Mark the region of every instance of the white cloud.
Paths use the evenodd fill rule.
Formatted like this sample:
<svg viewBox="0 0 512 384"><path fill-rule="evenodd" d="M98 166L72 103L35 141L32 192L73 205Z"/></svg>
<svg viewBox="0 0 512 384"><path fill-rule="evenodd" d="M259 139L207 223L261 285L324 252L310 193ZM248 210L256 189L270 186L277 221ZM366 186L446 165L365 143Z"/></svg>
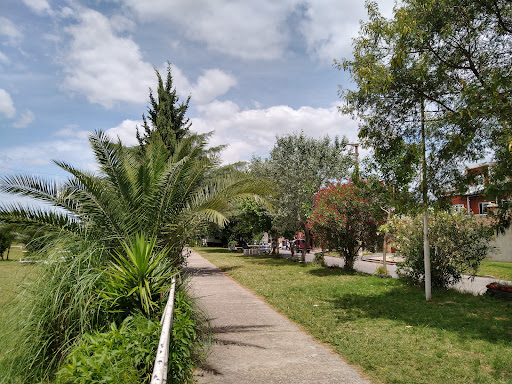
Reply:
<svg viewBox="0 0 512 384"><path fill-rule="evenodd" d="M40 15L44 14L45 13L51 13L51 8L47 1L45 0L23 0L23 3L36 13Z"/></svg>
<svg viewBox="0 0 512 384"><path fill-rule="evenodd" d="M244 59L255 60L274 60L284 57L296 23L310 54L315 57L331 62L333 58L345 57L351 54L351 38L356 37L359 29L359 20L368 18L363 1L343 0L335 2L331 0L246 0L242 2L234 2L230 0L219 0L214 2L206 0L177 0L170 2L166 0L154 0L150 2L137 0L122 0L142 19L148 21L163 21L174 24L176 28L182 31L185 38L205 43L209 49ZM381 11L386 17L391 17L394 0L378 0Z"/></svg>
<svg viewBox="0 0 512 384"><path fill-rule="evenodd" d="M294 134L302 131L307 135L318 138L328 135L332 138L337 135L341 137L346 136L351 140L357 140L357 123L346 116L341 116L335 105L329 108L319 108L303 107L296 109L281 105L265 109L240 110L238 106L232 102L220 102L216 101L200 108L200 116L192 119L192 130L201 133L216 130L211 142L212 145L229 144L228 148L223 153L223 159L227 164L241 160L250 160L252 154L266 156L274 144L276 135Z"/></svg>
<svg viewBox="0 0 512 384"><path fill-rule="evenodd" d="M296 0L287 0L283 1L267 0L234 2L230 0L211 1L207 0L177 0L171 2L167 0L154 0L150 2L135 0L123 0L126 4L138 14L140 18L150 21L161 20L175 24L182 31L184 36L195 41L205 42L208 48L236 57L247 59L271 60L282 57L289 40L289 33L286 23L287 18L295 7Z"/></svg>
<svg viewBox="0 0 512 384"><path fill-rule="evenodd" d="M0 63L7 64L9 63L9 60L7 56L0 51Z"/></svg>
<svg viewBox="0 0 512 384"><path fill-rule="evenodd" d="M124 145L131 146L139 144L136 138L136 134L137 126L140 128L142 124L142 120L136 121L127 119L117 126L109 129L105 132L113 139L116 140L119 138Z"/></svg>
<svg viewBox="0 0 512 384"><path fill-rule="evenodd" d="M25 171L29 171L32 173L48 174L50 172L55 175L61 173L53 165L52 159L63 160L79 168L85 168L88 164L93 163L93 155L88 142L85 138L81 137L49 141L45 141L27 145L20 145L7 148L2 152L10 159L1 161L0 167L4 167L10 169ZM52 167L53 171L48 171L48 166Z"/></svg>
<svg viewBox="0 0 512 384"><path fill-rule="evenodd" d="M327 62L331 63L334 58L338 59L350 56L352 52L352 39L357 37L360 27L359 20L367 20L367 12L363 1L355 1L347 0L335 3L331 0L310 0L304 5L306 9L305 16L300 23L300 28L308 49L308 51L311 55ZM391 18L394 0L379 0L379 9L384 16Z"/></svg>
<svg viewBox="0 0 512 384"><path fill-rule="evenodd" d="M13 23L9 19L0 16L0 35L5 35L8 39L9 43L13 44L17 44L23 39L23 35L20 29Z"/></svg>
<svg viewBox="0 0 512 384"><path fill-rule="evenodd" d="M66 74L63 87L68 90L82 94L92 103L96 103L110 109L118 101L142 104L146 101L149 87L154 81L154 75L153 66L143 60L140 50L137 44L127 37L121 37L115 34L110 20L98 12L88 9L79 9L79 23L66 29L72 39L67 53L62 62Z"/></svg>
<svg viewBox="0 0 512 384"><path fill-rule="evenodd" d="M13 118L15 116L16 112L13 101L9 93L3 89L0 89L0 113L4 114L5 116L9 118Z"/></svg>
<svg viewBox="0 0 512 384"><path fill-rule="evenodd" d="M31 124L35 119L33 112L29 110L25 110L21 115L17 121L12 124L14 128L25 128Z"/></svg>
<svg viewBox="0 0 512 384"><path fill-rule="evenodd" d="M187 97L191 94L194 104L205 104L228 92L230 88L237 84L237 80L232 76L218 69L211 69L203 71L203 73L197 80L196 84L191 84L178 67L172 65L173 82L181 97ZM161 75L166 72L160 71Z"/></svg>

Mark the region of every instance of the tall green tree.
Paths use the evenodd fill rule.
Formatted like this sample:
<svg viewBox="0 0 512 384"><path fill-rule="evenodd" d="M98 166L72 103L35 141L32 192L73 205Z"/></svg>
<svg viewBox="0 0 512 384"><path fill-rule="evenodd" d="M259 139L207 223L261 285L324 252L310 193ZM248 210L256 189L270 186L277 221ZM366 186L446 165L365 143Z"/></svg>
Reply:
<svg viewBox="0 0 512 384"><path fill-rule="evenodd" d="M190 100L190 95L185 102L180 103L175 87L173 87L173 82L170 63L168 63L166 81L164 83L159 72L155 70L158 81L158 85L155 99L152 89L149 94L150 102L148 109L148 116L142 115L143 122L142 127L143 129L142 136L137 128L137 137L141 151L148 143L157 136L163 142L166 149L172 154L177 143L187 135L191 126L190 119L186 117L186 114Z"/></svg>
<svg viewBox="0 0 512 384"><path fill-rule="evenodd" d="M100 239L106 248L120 248L123 241L134 238L135 234L142 232L159 239L159 246L171 247L175 254L179 254L189 231L204 221L210 221L221 225L225 224L233 201L241 198L255 196L262 186L255 181L238 173L224 174L214 177L220 164L218 157L204 156L208 137L192 135L178 142L170 159L164 143L157 139L148 144L142 161L120 142L115 142L101 132L90 136L90 141L99 169L98 174L80 170L65 162L55 162L71 176L63 185L34 176L5 176L0 181L0 188L3 192L29 196L56 206L60 210L52 210L36 207L25 207L15 204L0 207L0 217L4 222L33 227L43 227L56 233L66 232L78 236L88 236Z"/></svg>
<svg viewBox="0 0 512 384"><path fill-rule="evenodd" d="M277 188L277 197L274 203L275 209L273 224L281 233L288 232L302 231L305 235L306 243L310 243L310 236L306 225L313 208L314 196L317 191L329 181L348 176L348 168L353 164L353 160L346 152L346 139L341 141L336 137L333 141L328 137L317 139L308 137L302 132L298 134L293 134L277 137L276 143L270 152L269 158L265 160L253 159L251 166L252 171L272 179ZM304 247L302 257L303 262L305 258L306 247Z"/></svg>

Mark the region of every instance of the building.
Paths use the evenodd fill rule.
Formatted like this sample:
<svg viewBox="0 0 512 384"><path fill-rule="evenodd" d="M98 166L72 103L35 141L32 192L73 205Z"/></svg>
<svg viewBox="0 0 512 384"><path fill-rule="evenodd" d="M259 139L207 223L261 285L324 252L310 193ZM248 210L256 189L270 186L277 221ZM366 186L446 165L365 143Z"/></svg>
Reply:
<svg viewBox="0 0 512 384"><path fill-rule="evenodd" d="M488 180L487 176L493 163L486 163L488 164L481 165L467 169L466 172L474 179L474 183L468 187L468 191L464 194L455 194L450 197L450 200L453 205L455 210L459 212L472 213L478 215L484 215L488 213L488 210L498 205L498 200L496 199L492 200L485 197L484 192L485 186Z"/></svg>

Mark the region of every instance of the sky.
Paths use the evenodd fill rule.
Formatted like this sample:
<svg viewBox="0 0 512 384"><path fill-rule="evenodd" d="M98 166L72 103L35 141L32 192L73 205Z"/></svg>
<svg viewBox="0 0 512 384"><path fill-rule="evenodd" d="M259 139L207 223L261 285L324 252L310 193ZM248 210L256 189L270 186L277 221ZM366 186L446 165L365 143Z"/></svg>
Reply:
<svg viewBox="0 0 512 384"><path fill-rule="evenodd" d="M81 169L95 170L94 159L88 143L88 134L101 130L129 145L136 144L135 133L148 106L150 88L156 89L156 69L165 77L167 61L171 63L174 85L182 101L191 96L188 114L192 122L192 130L199 133L214 131L210 145L228 144L222 155L224 164L250 160L253 155L266 157L278 136L303 132L310 137L345 136L352 142L357 141L357 122L339 113L337 107L343 103L338 96L338 86L353 87L348 75L333 66L333 59L350 58L352 40L358 33L360 20L367 19L363 0L159 0L0 0L0 175L29 174L62 181L67 175L51 160L62 160ZM378 0L379 8L387 18L392 14L393 0ZM14 199L0 193L0 202L8 202Z"/></svg>

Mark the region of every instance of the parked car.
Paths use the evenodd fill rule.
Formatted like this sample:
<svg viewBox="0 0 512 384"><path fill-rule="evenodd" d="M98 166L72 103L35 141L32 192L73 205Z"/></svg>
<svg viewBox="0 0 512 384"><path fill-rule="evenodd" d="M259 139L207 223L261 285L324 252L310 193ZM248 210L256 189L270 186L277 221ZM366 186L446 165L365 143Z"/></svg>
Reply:
<svg viewBox="0 0 512 384"><path fill-rule="evenodd" d="M271 251L271 246L270 244L266 242L262 242L261 244L260 242L260 247L259 247L262 251L262 252L266 253L270 253Z"/></svg>

